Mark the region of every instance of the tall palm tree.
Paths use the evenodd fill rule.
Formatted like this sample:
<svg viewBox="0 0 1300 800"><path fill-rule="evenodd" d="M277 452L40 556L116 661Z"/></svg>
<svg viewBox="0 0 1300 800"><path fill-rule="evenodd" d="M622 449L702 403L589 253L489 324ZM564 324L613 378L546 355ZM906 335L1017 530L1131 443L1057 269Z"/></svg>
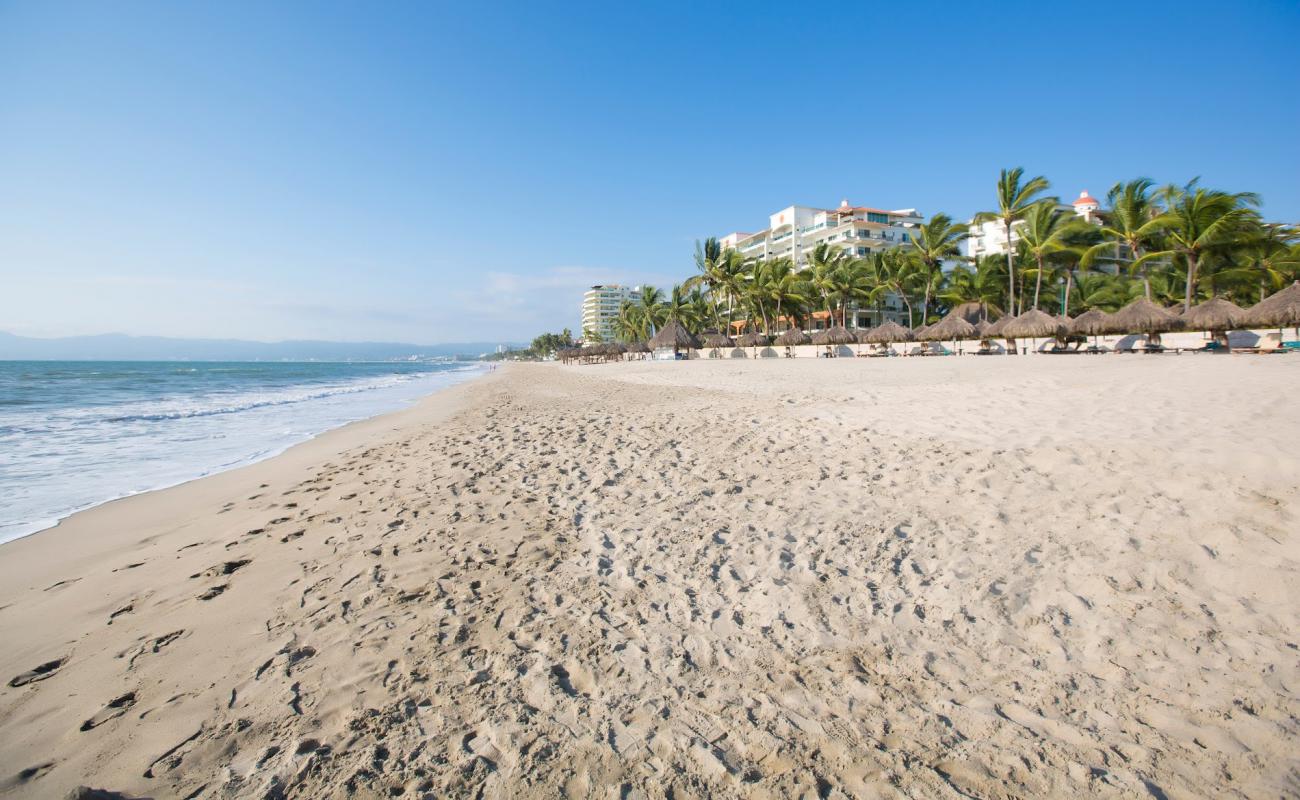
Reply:
<svg viewBox="0 0 1300 800"><path fill-rule="evenodd" d="M667 299L659 304L661 324L665 325L669 323L676 322L689 330L695 326L695 309L690 297L689 291L680 284L673 286Z"/></svg>
<svg viewBox="0 0 1300 800"><path fill-rule="evenodd" d="M847 327L847 307L856 301L870 298L875 287L864 260L858 259L842 258L827 277L825 284L827 288L827 296L840 310L840 325ZM832 312L831 323L835 319Z"/></svg>
<svg viewBox="0 0 1300 800"><path fill-rule="evenodd" d="M642 286L641 292L636 301L637 309L640 316L645 334L647 338L652 337L663 323L663 294L661 290L648 284Z"/></svg>
<svg viewBox="0 0 1300 800"><path fill-rule="evenodd" d="M762 290L774 306L773 321L779 325L781 320L783 307L789 312L808 300L805 295L806 284L790 259L774 259L769 265Z"/></svg>
<svg viewBox="0 0 1300 800"><path fill-rule="evenodd" d="M623 300L620 305L618 313L612 323L612 327L616 338L624 342L632 342L642 337L642 329L636 305L629 300Z"/></svg>
<svg viewBox="0 0 1300 800"><path fill-rule="evenodd" d="M901 299L907 310L909 327L914 325L913 311L910 296L917 283L918 274L915 260L907 257L906 252L900 248L890 248L872 255L871 272L874 276L874 285L873 296L878 298L887 293L892 293Z"/></svg>
<svg viewBox="0 0 1300 800"><path fill-rule="evenodd" d="M1099 255L1108 254L1117 259L1123 258L1126 250L1132 264L1138 263L1147 247L1152 246L1161 226L1153 221L1160 215L1161 208L1152 192L1154 182L1146 177L1117 183L1107 193L1108 209L1103 216L1103 223L1099 230L1105 240L1085 250L1081 263L1084 268L1091 267ZM1141 262L1140 270L1147 299L1151 299L1147 262Z"/></svg>
<svg viewBox="0 0 1300 800"><path fill-rule="evenodd" d="M1258 196L1252 193L1229 193L1189 185L1185 191L1170 194L1171 203L1167 210L1153 221L1165 237L1165 249L1148 253L1135 261L1135 265L1144 264L1154 259L1178 256L1185 260L1184 311L1190 309L1194 295L1199 261L1208 254L1240 243L1258 221L1258 215L1253 206L1258 205Z"/></svg>
<svg viewBox="0 0 1300 800"><path fill-rule="evenodd" d="M1018 245L1035 261L1035 285L1033 307L1038 309L1043 275L1046 270L1045 263L1049 257L1065 249L1064 237L1067 232L1071 215L1059 208L1055 200L1045 200L1033 204L1025 215Z"/></svg>
<svg viewBox="0 0 1300 800"><path fill-rule="evenodd" d="M923 321L928 315L928 309L931 296L932 285L941 273L943 261L960 257L960 242L969 237L969 231L966 225L955 222L947 214L937 213L918 227L912 237L909 247L914 253L926 275L925 290L922 305L922 315Z"/></svg>
<svg viewBox="0 0 1300 800"><path fill-rule="evenodd" d="M716 325L721 326L719 305L720 291L720 267L723 251L716 237L708 237L703 243L696 241L695 263L698 272L686 280L683 285L687 289L695 289L702 286L708 290L713 312L712 316Z"/></svg>
<svg viewBox="0 0 1300 800"><path fill-rule="evenodd" d="M808 274L807 279L816 296L821 298L823 308L830 316L832 309L831 293L833 281L831 276L846 259L844 249L825 242L820 242L807 254Z"/></svg>
<svg viewBox="0 0 1300 800"><path fill-rule="evenodd" d="M1006 257L1008 276L1008 309L1015 307L1015 287L1014 247L1011 242L1012 225L1025 216L1041 194L1051 188L1046 177L1038 176L1022 182L1024 171L1021 166L1009 170L1001 170L997 188L998 210L982 212L976 215L975 222L997 221L1002 224L1006 238L1007 248Z"/></svg>

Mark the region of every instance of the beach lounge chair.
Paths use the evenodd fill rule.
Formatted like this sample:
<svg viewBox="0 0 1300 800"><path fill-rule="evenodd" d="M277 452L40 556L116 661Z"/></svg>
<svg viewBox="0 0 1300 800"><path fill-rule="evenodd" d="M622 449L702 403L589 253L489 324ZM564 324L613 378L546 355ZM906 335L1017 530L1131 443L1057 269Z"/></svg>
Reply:
<svg viewBox="0 0 1300 800"><path fill-rule="evenodd" d="M1233 353L1272 354L1278 354L1290 352L1293 348L1283 346L1280 335L1275 333L1270 333L1259 340L1256 346L1252 347L1241 347L1233 348Z"/></svg>

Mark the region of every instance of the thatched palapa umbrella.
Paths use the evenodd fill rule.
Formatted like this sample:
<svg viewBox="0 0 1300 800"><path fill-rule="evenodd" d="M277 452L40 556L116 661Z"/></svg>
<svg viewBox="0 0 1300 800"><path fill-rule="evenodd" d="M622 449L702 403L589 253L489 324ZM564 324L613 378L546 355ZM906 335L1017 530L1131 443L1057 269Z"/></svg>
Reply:
<svg viewBox="0 0 1300 800"><path fill-rule="evenodd" d="M950 340L956 341L964 339L974 338L977 334L975 326L962 315L958 313L958 309L954 309L940 321L928 327L920 338L925 341L940 342Z"/></svg>
<svg viewBox="0 0 1300 800"><path fill-rule="evenodd" d="M914 341L915 335L912 331L892 320L888 320L881 325L869 330L865 338L867 342L874 344L889 344Z"/></svg>
<svg viewBox="0 0 1300 800"><path fill-rule="evenodd" d="M793 357L793 348L797 346L809 344L811 340L809 336L801 330L797 328L792 328L779 335L775 340L776 344L786 347L786 357Z"/></svg>
<svg viewBox="0 0 1300 800"><path fill-rule="evenodd" d="M1109 314L1098 307L1085 312L1073 320L1070 327L1071 332L1077 335L1093 335L1093 350L1097 349L1097 336L1109 331L1111 323Z"/></svg>
<svg viewBox="0 0 1300 800"><path fill-rule="evenodd" d="M644 341L636 341L628 345L627 352L638 354L643 360L646 354L652 352L651 348Z"/></svg>
<svg viewBox="0 0 1300 800"><path fill-rule="evenodd" d="M1175 314L1157 305L1144 297L1140 297L1111 316L1108 332L1121 334L1140 333L1148 335L1148 344L1159 345L1159 333L1176 330L1181 327L1181 321Z"/></svg>
<svg viewBox="0 0 1300 800"><path fill-rule="evenodd" d="M1007 322L1002 332L1008 339L1030 338L1032 347L1036 348L1036 342L1032 341L1038 338L1056 337L1062 328L1062 323L1056 318L1037 309L1030 309Z"/></svg>
<svg viewBox="0 0 1300 800"><path fill-rule="evenodd" d="M739 346L746 347L754 348L752 357L757 358L757 348L767 346L769 339L766 335L756 332L752 332L743 335L737 338L736 342Z"/></svg>
<svg viewBox="0 0 1300 800"><path fill-rule="evenodd" d="M701 337L702 341L705 346L714 350L716 356L716 351L720 349L733 349L736 345L735 341L725 334L716 332L707 332Z"/></svg>
<svg viewBox="0 0 1300 800"><path fill-rule="evenodd" d="M814 344L826 346L828 357L833 357L832 348L836 346L856 343L856 336L841 325L837 325L814 334L812 340Z"/></svg>
<svg viewBox="0 0 1300 800"><path fill-rule="evenodd" d="M1216 297L1189 309L1179 316L1186 330L1202 330L1211 332L1213 340L1230 349L1227 332L1246 326L1247 312L1228 300Z"/></svg>
<svg viewBox="0 0 1300 800"><path fill-rule="evenodd" d="M1277 327L1281 336L1281 329L1287 326L1295 326L1300 337L1300 280L1262 300L1246 312L1245 322L1251 326L1262 327Z"/></svg>
<svg viewBox="0 0 1300 800"><path fill-rule="evenodd" d="M654 350L671 348L675 356L683 349L700 349L701 344L698 339L689 332L678 322L674 320L668 323L654 335L649 342L649 346Z"/></svg>
<svg viewBox="0 0 1300 800"><path fill-rule="evenodd" d="M971 301L959 304L952 309L945 318L953 316L959 316L973 325L983 321L987 322L996 313L996 309L984 303Z"/></svg>

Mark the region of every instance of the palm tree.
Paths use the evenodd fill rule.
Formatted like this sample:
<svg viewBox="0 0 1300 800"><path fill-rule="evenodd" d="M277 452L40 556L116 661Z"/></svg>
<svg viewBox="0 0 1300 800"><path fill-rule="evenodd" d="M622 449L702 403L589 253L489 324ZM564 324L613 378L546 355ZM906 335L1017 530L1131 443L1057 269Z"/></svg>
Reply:
<svg viewBox="0 0 1300 800"><path fill-rule="evenodd" d="M1171 194L1172 202L1167 211L1154 220L1155 227L1164 233L1167 249L1148 253L1135 261L1135 266L1146 263L1153 259L1180 256L1186 262L1186 280L1184 286L1184 313L1191 308L1199 262L1206 255L1239 244L1258 221L1258 213L1251 207L1259 204L1258 197L1252 193L1230 193L1202 188L1189 184L1186 190Z"/></svg>
<svg viewBox="0 0 1300 800"><path fill-rule="evenodd" d="M1045 263L1048 257L1057 253L1066 248L1062 238L1067 233L1070 215L1060 209L1054 200L1045 200L1033 204L1025 215L1018 246L1023 247L1025 251L1035 262L1035 286L1033 308L1038 308L1039 304L1043 274L1046 270Z"/></svg>
<svg viewBox="0 0 1300 800"><path fill-rule="evenodd" d="M1106 241L1097 244L1085 251L1081 263L1086 268L1091 266L1096 258L1107 251L1115 258L1122 258L1126 249L1133 263L1138 263L1142 257L1144 248L1151 244L1160 227L1154 220L1160 214L1160 207L1150 192L1155 182L1147 178L1139 178L1126 182L1117 182L1106 195L1109 209L1104 215L1100 232ZM1140 268L1147 299L1151 299L1150 285L1145 261Z"/></svg>
<svg viewBox="0 0 1300 800"><path fill-rule="evenodd" d="M1116 311L1129 301L1128 283L1124 278L1104 273L1084 273L1079 276L1076 286L1077 302L1079 308L1083 311L1099 308L1106 311Z"/></svg>
<svg viewBox="0 0 1300 800"><path fill-rule="evenodd" d="M1003 273L1006 265L1000 257L990 255L978 259L974 269L960 265L954 268L948 275L948 282L937 297L950 307L969 302L980 303L983 309L982 313L987 320L987 310L1000 311L1000 305L1005 288L1003 284Z"/></svg>
<svg viewBox="0 0 1300 800"><path fill-rule="evenodd" d="M1008 274L1008 309L1015 306L1015 285L1014 249L1011 242L1011 232L1013 224L1025 216L1039 195L1051 187L1046 177L1038 176L1022 182L1024 171L1021 166L1010 170L1001 170L997 188L998 210L982 212L976 215L975 222L997 221L1002 223L1006 239L1006 258Z"/></svg>
<svg viewBox="0 0 1300 800"><path fill-rule="evenodd" d="M713 284L710 288L710 295L717 294L719 302L724 297L727 303L726 326L729 327L737 301L741 298L748 280L750 265L741 253L733 249L726 249L716 259L713 266Z"/></svg>
<svg viewBox="0 0 1300 800"><path fill-rule="evenodd" d="M830 288L830 276L846 258L844 249L821 241L806 256L808 270L806 278L807 284L813 295L820 298L823 309L830 315L831 311Z"/></svg>
<svg viewBox="0 0 1300 800"><path fill-rule="evenodd" d="M641 292L636 301L637 307L646 337L652 337L664 320L662 303L663 297L662 291L648 284L641 287Z"/></svg>
<svg viewBox="0 0 1300 800"><path fill-rule="evenodd" d="M721 328L719 302L721 279L719 267L722 261L723 251L716 237L708 237L703 243L696 241L695 263L699 273L686 280L683 285L686 289L695 289L701 286L707 288L712 302L714 322Z"/></svg>
<svg viewBox="0 0 1300 800"><path fill-rule="evenodd" d="M834 301L840 312L840 325L847 327L847 308L853 301L871 298L875 286L864 261L860 259L842 258L826 278L825 283L828 301ZM835 321L833 312L830 321Z"/></svg>
<svg viewBox="0 0 1300 800"><path fill-rule="evenodd" d="M667 300L659 304L661 325L676 322L689 330L695 326L695 310L688 292L683 285L679 284L673 286Z"/></svg>
<svg viewBox="0 0 1300 800"><path fill-rule="evenodd" d="M769 264L765 277L763 288L766 298L774 303L774 322L780 324L783 306L789 311L794 309L807 300L805 293L807 284L801 277L790 259L774 259Z"/></svg>
<svg viewBox="0 0 1300 800"><path fill-rule="evenodd" d="M631 342L644 337L636 305L629 300L623 300L619 307L619 311L612 323L613 330L617 339L624 342Z"/></svg>
<svg viewBox="0 0 1300 800"><path fill-rule="evenodd" d="M873 297L878 298L889 292L899 297L907 308L909 328L914 325L913 310L909 295L917 282L916 261L907 257L905 251L900 248L890 248L873 255L873 262L870 270L874 277Z"/></svg>
<svg viewBox="0 0 1300 800"><path fill-rule="evenodd" d="M923 267L927 277L922 305L922 315L923 321L928 315L928 310L934 278L942 272L942 261L960 257L960 242L969 237L968 226L953 221L951 217L941 212L932 216L930 220L918 227L909 246Z"/></svg>
<svg viewBox="0 0 1300 800"><path fill-rule="evenodd" d="M1257 283L1257 296L1252 297L1250 302L1257 302L1267 296L1269 285L1275 290L1280 288L1300 270L1300 245L1296 244L1300 236L1300 228L1266 222L1250 233L1232 255L1233 265L1222 273L1223 277ZM1244 294L1240 299L1245 302Z"/></svg>

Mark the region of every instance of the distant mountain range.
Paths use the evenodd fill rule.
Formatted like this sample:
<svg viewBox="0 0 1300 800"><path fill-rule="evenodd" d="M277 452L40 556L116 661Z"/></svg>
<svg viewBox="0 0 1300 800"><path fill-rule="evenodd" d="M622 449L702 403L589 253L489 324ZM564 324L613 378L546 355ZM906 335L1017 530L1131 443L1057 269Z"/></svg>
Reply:
<svg viewBox="0 0 1300 800"><path fill-rule="evenodd" d="M229 339L194 339L111 334L54 338L33 338L0 332L0 360L119 360L268 361L318 360L323 361L397 360L412 358L473 358L495 351L498 345L522 347L520 343L500 342L478 342L425 345L379 342L338 342L307 340L264 342Z"/></svg>

